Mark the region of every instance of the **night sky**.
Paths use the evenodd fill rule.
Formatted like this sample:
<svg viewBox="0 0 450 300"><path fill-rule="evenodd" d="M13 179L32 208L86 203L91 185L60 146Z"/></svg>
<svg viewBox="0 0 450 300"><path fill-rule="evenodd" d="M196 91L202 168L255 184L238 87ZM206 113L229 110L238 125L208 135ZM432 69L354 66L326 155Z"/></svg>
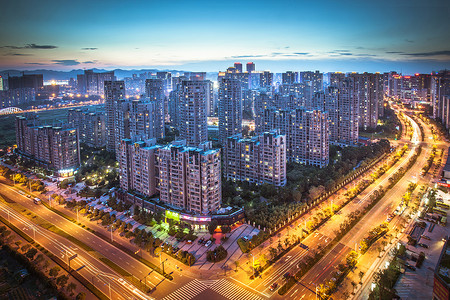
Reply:
<svg viewBox="0 0 450 300"><path fill-rule="evenodd" d="M223 70L235 61L255 61L258 70L270 70L277 72L288 70L353 71L385 71L396 70L404 73L429 72L450 67L450 0L407 1L399 0L379 1L282 1L195 1L132 1L99 0L53 1L15 0L2 2L0 24L0 70L11 69L49 69L66 70L88 68L112 69L116 68L131 69L151 68L214 71Z"/></svg>

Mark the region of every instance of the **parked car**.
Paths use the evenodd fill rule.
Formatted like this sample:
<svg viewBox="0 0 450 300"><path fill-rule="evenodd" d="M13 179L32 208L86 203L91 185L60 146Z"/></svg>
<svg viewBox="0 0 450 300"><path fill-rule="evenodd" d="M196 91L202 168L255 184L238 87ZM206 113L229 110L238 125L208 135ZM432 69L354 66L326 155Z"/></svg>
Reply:
<svg viewBox="0 0 450 300"><path fill-rule="evenodd" d="M286 280L290 278L291 277L291 273L289 272L285 273L283 276L283 280Z"/></svg>
<svg viewBox="0 0 450 300"><path fill-rule="evenodd" d="M208 240L205 245L205 247L209 247L212 243L212 241L210 240Z"/></svg>
<svg viewBox="0 0 450 300"><path fill-rule="evenodd" d="M406 268L413 271L416 271L416 268L415 267L408 264L407 263Z"/></svg>
<svg viewBox="0 0 450 300"><path fill-rule="evenodd" d="M249 240L248 236L245 236L241 238L245 241L249 241Z"/></svg>
<svg viewBox="0 0 450 300"><path fill-rule="evenodd" d="M276 283L274 283L269 287L270 291L274 291L278 286L278 283L274 282Z"/></svg>
<svg viewBox="0 0 450 300"><path fill-rule="evenodd" d="M428 240L431 240L431 238L425 235L421 235L421 238Z"/></svg>
<svg viewBox="0 0 450 300"><path fill-rule="evenodd" d="M203 237L198 240L198 244L203 244L203 243L205 239Z"/></svg>
<svg viewBox="0 0 450 300"><path fill-rule="evenodd" d="M192 244L192 240L188 240L186 243L188 244Z"/></svg>
<svg viewBox="0 0 450 300"><path fill-rule="evenodd" d="M418 243L418 245L424 248L429 248L427 244L422 243Z"/></svg>

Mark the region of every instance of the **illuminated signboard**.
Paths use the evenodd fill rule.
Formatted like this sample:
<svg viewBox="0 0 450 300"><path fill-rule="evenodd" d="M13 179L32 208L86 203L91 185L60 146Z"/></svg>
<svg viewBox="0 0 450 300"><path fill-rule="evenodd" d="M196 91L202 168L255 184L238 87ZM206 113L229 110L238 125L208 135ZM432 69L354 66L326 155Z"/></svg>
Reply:
<svg viewBox="0 0 450 300"><path fill-rule="evenodd" d="M190 221L199 222L209 222L211 221L211 217L195 217L187 215L181 215L181 219Z"/></svg>
<svg viewBox="0 0 450 300"><path fill-rule="evenodd" d="M180 214L178 213L167 210L166 209L165 216L167 218L172 219L176 221L180 221Z"/></svg>

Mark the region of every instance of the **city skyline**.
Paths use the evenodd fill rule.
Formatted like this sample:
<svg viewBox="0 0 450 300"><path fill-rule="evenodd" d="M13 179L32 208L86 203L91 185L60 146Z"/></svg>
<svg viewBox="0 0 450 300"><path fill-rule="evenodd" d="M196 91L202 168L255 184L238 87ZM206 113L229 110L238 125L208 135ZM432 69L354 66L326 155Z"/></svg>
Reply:
<svg viewBox="0 0 450 300"><path fill-rule="evenodd" d="M408 1L365 3L351 1L336 3L329 1L314 3L284 1L275 3L249 1L244 3L182 2L167 3L141 2L132 5L115 1L109 2L107 6L99 2L90 3L81 1L70 6L53 1L42 2L37 5L30 1L4 3L4 9L8 12L0 22L8 30L4 31L0 48L0 69L18 69L22 70L45 69L67 70L96 68L107 69L137 69L146 68L214 71L223 70L234 61L255 61L258 70L270 70L276 72L288 70L354 71L384 72L394 70L407 74L418 73L427 73L450 67L450 39L446 31L450 24L448 17L450 3L441 1Z"/></svg>

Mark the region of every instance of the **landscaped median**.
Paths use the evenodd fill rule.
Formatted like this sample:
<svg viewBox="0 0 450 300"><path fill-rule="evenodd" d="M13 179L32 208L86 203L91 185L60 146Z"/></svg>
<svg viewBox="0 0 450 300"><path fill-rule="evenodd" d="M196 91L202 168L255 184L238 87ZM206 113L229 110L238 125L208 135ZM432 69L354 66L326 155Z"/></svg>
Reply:
<svg viewBox="0 0 450 300"><path fill-rule="evenodd" d="M144 292L148 292L148 290L137 277L134 276L116 264L88 245L62 230L27 209L20 204L13 201L4 196L0 196L0 202L2 202L9 206L29 219L39 226L52 232L62 237L67 239L89 253L92 256L101 261L107 265L112 269L129 281L135 286ZM167 274L166 273L167 277L173 278L171 275Z"/></svg>
<svg viewBox="0 0 450 300"><path fill-rule="evenodd" d="M75 270L70 270L69 269L66 263L54 255L46 249L37 243L31 238L11 223L5 219L0 215L0 221L6 225L12 230L48 257L60 266L65 270L69 272L70 271L70 274L82 284L89 290L97 297L102 300L110 299L106 295L82 276ZM13 251L10 247L11 251Z"/></svg>

